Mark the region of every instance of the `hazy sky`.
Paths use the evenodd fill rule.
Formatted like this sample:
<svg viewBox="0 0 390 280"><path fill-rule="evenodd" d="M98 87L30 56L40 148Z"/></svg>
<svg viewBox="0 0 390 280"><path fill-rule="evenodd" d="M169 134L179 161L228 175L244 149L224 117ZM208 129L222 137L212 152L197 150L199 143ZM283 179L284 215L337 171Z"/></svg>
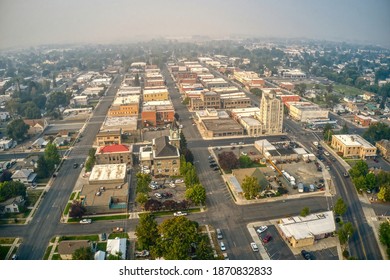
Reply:
<svg viewBox="0 0 390 280"><path fill-rule="evenodd" d="M390 0L223 0L66 0L0 0L0 49L12 47L57 43L119 43L159 36L172 37L198 35L207 35L220 38L235 34L253 35L264 37L300 37L341 41L357 41L367 43L380 44L390 48Z"/></svg>

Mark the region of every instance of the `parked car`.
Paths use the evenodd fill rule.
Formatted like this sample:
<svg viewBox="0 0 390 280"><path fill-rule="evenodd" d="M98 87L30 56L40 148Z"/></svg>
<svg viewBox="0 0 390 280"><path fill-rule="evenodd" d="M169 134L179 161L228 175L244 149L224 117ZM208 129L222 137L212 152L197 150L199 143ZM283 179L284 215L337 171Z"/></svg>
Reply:
<svg viewBox="0 0 390 280"><path fill-rule="evenodd" d="M106 233L102 233L100 236L101 241L105 241L107 238L107 237Z"/></svg>
<svg viewBox="0 0 390 280"><path fill-rule="evenodd" d="M74 163L73 166L74 169L78 168L79 164L78 166L78 163Z"/></svg>
<svg viewBox="0 0 390 280"><path fill-rule="evenodd" d="M92 220L90 219L82 219L81 221L80 219L80 224L88 224L92 223Z"/></svg>
<svg viewBox="0 0 390 280"><path fill-rule="evenodd" d="M241 155L245 156L249 155L245 152L241 152Z"/></svg>
<svg viewBox="0 0 390 280"><path fill-rule="evenodd" d="M161 199L162 197L163 196L159 193L155 193L154 196L157 198Z"/></svg>
<svg viewBox="0 0 390 280"><path fill-rule="evenodd" d="M216 231L217 235L217 239L222 239L223 237L222 233L220 229L217 229Z"/></svg>
<svg viewBox="0 0 390 280"><path fill-rule="evenodd" d="M184 180L182 179L176 179L175 182L175 184L184 183Z"/></svg>
<svg viewBox="0 0 390 280"><path fill-rule="evenodd" d="M266 231L268 228L268 227L264 225L265 226L261 226L256 230L259 234Z"/></svg>
<svg viewBox="0 0 390 280"><path fill-rule="evenodd" d="M219 167L217 166L213 168L213 171L219 171Z"/></svg>
<svg viewBox="0 0 390 280"><path fill-rule="evenodd" d="M179 212L175 212L174 215L175 216L185 216L189 215L185 212L177 211Z"/></svg>
<svg viewBox="0 0 390 280"><path fill-rule="evenodd" d="M124 231L124 229L120 227L117 227L113 228L112 232L113 230L113 233L119 233Z"/></svg>
<svg viewBox="0 0 390 280"><path fill-rule="evenodd" d="M244 142L240 142L237 144L241 145L244 145Z"/></svg>
<svg viewBox="0 0 390 280"><path fill-rule="evenodd" d="M255 252L259 251L259 249L255 242L253 242L250 244L253 251Z"/></svg>
<svg viewBox="0 0 390 280"><path fill-rule="evenodd" d="M271 241L272 240L272 236L269 234L267 234L263 239L263 243L267 243Z"/></svg>
<svg viewBox="0 0 390 280"><path fill-rule="evenodd" d="M318 146L318 142L316 141L315 141L312 143L316 146Z"/></svg>
<svg viewBox="0 0 390 280"><path fill-rule="evenodd" d="M221 251L225 251L226 249L225 244L222 242L220 242L220 245Z"/></svg>
<svg viewBox="0 0 390 280"><path fill-rule="evenodd" d="M331 155L328 153L330 152L325 151L324 150L324 154L327 156Z"/></svg>

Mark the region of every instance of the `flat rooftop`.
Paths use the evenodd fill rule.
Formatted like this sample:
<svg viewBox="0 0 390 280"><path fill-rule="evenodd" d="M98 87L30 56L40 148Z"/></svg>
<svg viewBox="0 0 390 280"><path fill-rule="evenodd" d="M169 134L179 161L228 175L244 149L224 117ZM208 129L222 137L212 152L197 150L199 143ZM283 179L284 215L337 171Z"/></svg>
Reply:
<svg viewBox="0 0 390 280"><path fill-rule="evenodd" d="M161 101L153 101L143 102L143 106L163 106L172 105L172 102L169 100L165 100Z"/></svg>
<svg viewBox="0 0 390 280"><path fill-rule="evenodd" d="M348 146L361 146L367 148L374 148L374 146L359 135L354 134L352 135L334 135L331 137L335 137L345 145Z"/></svg>
<svg viewBox="0 0 390 280"><path fill-rule="evenodd" d="M128 183L121 184L115 183L117 184L109 184L105 183L101 186L98 184L93 185L89 184L83 185L80 195L82 197L84 197L84 204L86 207L99 206L104 207L108 207L113 198L120 198L126 202L126 198L128 193ZM104 187L104 191L100 190L101 187ZM96 195L99 191L100 195Z"/></svg>
<svg viewBox="0 0 390 280"><path fill-rule="evenodd" d="M127 169L125 163L121 164L105 164L95 165L92 170L89 179L89 181L101 181L120 180L124 180L126 176Z"/></svg>
<svg viewBox="0 0 390 280"><path fill-rule="evenodd" d="M167 88L163 87L165 88L151 89L145 89L143 92L144 95L149 94L153 94L164 93L168 92Z"/></svg>
<svg viewBox="0 0 390 280"><path fill-rule="evenodd" d="M138 95L130 95L126 96L122 96L116 97L112 105L117 106L122 105L133 104L137 103L138 104L140 100L140 96Z"/></svg>
<svg viewBox="0 0 390 280"><path fill-rule="evenodd" d="M278 225L286 237L294 237L296 240L308 238L315 236L333 232L336 230L333 213L332 211L322 212L324 213L311 214L305 217L297 216L281 219L281 221Z"/></svg>
<svg viewBox="0 0 390 280"><path fill-rule="evenodd" d="M217 119L213 120L203 120L203 123L207 130L214 131L222 131L220 132L227 131L243 131L243 127L233 120L231 119Z"/></svg>
<svg viewBox="0 0 390 280"><path fill-rule="evenodd" d="M241 121L244 122L250 126L261 126L261 122L258 120L254 118L246 117L241 118Z"/></svg>
<svg viewBox="0 0 390 280"><path fill-rule="evenodd" d="M133 116L134 117L111 117L107 116L101 128L105 130L110 129L121 128L124 130L137 130L137 117Z"/></svg>

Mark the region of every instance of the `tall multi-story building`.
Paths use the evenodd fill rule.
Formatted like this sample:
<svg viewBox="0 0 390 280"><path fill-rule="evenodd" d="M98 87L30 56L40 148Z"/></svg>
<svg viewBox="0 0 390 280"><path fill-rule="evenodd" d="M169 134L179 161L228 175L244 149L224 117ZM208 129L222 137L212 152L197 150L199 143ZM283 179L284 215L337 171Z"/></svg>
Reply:
<svg viewBox="0 0 390 280"><path fill-rule="evenodd" d="M268 93L264 92L260 104L260 113L256 116L262 124L263 128L262 130L264 134L275 134L282 133L283 123L283 104L280 99L276 98L276 94L272 92Z"/></svg>

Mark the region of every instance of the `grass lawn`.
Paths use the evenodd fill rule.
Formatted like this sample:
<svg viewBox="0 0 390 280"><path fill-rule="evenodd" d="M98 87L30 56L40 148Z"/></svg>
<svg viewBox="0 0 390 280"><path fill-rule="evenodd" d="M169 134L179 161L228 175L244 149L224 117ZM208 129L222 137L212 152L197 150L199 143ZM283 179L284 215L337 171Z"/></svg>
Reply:
<svg viewBox="0 0 390 280"><path fill-rule="evenodd" d="M54 237L49 241L52 243L54 243L56 237Z"/></svg>
<svg viewBox="0 0 390 280"><path fill-rule="evenodd" d="M99 241L99 236L97 235L82 235L78 236L64 236L60 237L59 241L68 240L84 240L95 241Z"/></svg>
<svg viewBox="0 0 390 280"><path fill-rule="evenodd" d="M44 185L48 183L50 179L51 178L41 178L37 179L37 184L44 184Z"/></svg>
<svg viewBox="0 0 390 280"><path fill-rule="evenodd" d="M52 246L54 245L50 245L46 250L44 255L43 260L48 260L48 258L52 249Z"/></svg>
<svg viewBox="0 0 390 280"><path fill-rule="evenodd" d="M108 239L115 239L117 237L121 238L125 238L128 239L129 237L128 238L128 233L111 233L110 235L109 233Z"/></svg>
<svg viewBox="0 0 390 280"><path fill-rule="evenodd" d="M71 202L67 203L67 204L64 210L64 215L67 215L69 212L70 207L72 203Z"/></svg>
<svg viewBox="0 0 390 280"><path fill-rule="evenodd" d="M15 240L17 238L0 238L0 244L12 244Z"/></svg>
<svg viewBox="0 0 390 280"><path fill-rule="evenodd" d="M107 243L108 242L99 242L97 245L97 250L106 251Z"/></svg>
<svg viewBox="0 0 390 280"><path fill-rule="evenodd" d="M44 191L42 190L32 190L28 189L30 190L27 190L28 199L27 197L28 205L26 206L34 206L37 201L42 193Z"/></svg>
<svg viewBox="0 0 390 280"><path fill-rule="evenodd" d="M344 95L348 96L361 95L366 91L361 90L357 88L345 85L339 84L334 84L333 89L334 87L334 90L340 93L344 93Z"/></svg>
<svg viewBox="0 0 390 280"><path fill-rule="evenodd" d="M62 260L61 256L58 254L53 254L52 260Z"/></svg>
<svg viewBox="0 0 390 280"><path fill-rule="evenodd" d="M8 254L9 250L12 247L6 246L1 246L0 244L0 260L5 260L6 255Z"/></svg>
<svg viewBox="0 0 390 280"><path fill-rule="evenodd" d="M73 201L76 195L76 192L72 192L72 193L69 200L72 201Z"/></svg>
<svg viewBox="0 0 390 280"><path fill-rule="evenodd" d="M180 211L190 213L195 213L200 212L200 208L194 208L192 209L183 210L171 211L161 211L151 212L151 214L157 217L165 216L168 215L172 215L172 217L174 212ZM144 215L147 213L142 214L142 213L138 215L140 216Z"/></svg>
<svg viewBox="0 0 390 280"><path fill-rule="evenodd" d="M344 159L345 163L346 162L352 167L359 161L361 160L359 159Z"/></svg>

